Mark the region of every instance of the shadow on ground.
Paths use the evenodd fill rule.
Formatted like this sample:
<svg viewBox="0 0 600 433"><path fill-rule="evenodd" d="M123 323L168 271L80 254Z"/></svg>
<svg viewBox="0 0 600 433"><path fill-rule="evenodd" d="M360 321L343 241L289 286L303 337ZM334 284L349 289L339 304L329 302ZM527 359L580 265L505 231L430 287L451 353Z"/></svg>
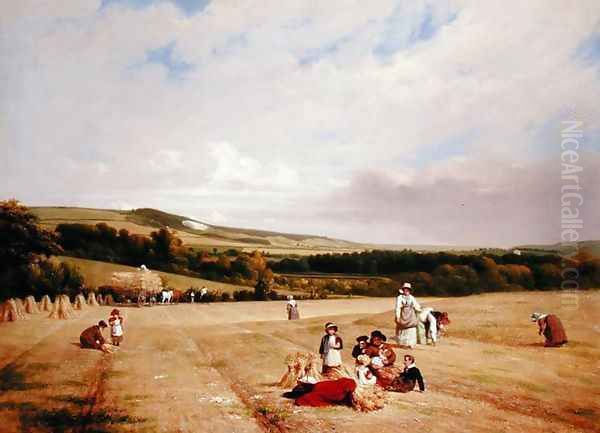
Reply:
<svg viewBox="0 0 600 433"><path fill-rule="evenodd" d="M44 407L33 401L0 401L0 418L3 418L2 412L9 411L15 412L20 422L20 433L30 433L40 431L58 433L84 432L89 433L113 433L117 425L145 423L147 419L129 416L124 410L114 407L93 408L96 402L94 397L84 397L72 395L58 395L50 398L50 401L57 404L57 408L49 408L47 402L42 403ZM0 396L9 397L14 392L21 394L19 400L22 400L23 392L47 388L47 384L26 381L37 370L52 367L48 365L38 363L30 364L24 367L12 362L0 370ZM81 381L75 383L81 386ZM27 394L28 400L32 396Z"/></svg>

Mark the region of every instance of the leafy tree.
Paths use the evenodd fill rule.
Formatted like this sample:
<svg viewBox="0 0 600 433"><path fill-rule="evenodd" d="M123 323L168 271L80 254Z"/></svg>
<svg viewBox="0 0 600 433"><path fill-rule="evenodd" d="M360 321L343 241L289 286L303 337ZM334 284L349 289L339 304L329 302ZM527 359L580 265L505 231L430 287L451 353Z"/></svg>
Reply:
<svg viewBox="0 0 600 433"><path fill-rule="evenodd" d="M269 286L268 282L263 279L262 279L260 280L259 280L255 287L254 294L254 299L258 301L263 301L267 299L267 294L269 290Z"/></svg>
<svg viewBox="0 0 600 433"><path fill-rule="evenodd" d="M38 224L38 218L16 200L0 201L0 270L29 264L36 255L48 255L60 253L62 250L56 242L55 234L41 228Z"/></svg>
<svg viewBox="0 0 600 433"><path fill-rule="evenodd" d="M58 294L66 294L71 297L81 292L84 286L84 279L77 267L71 265L63 262L57 262L54 260L41 260L29 265L29 271L27 275L25 289L23 295L33 295L38 299L45 295L54 296Z"/></svg>
<svg viewBox="0 0 600 433"><path fill-rule="evenodd" d="M182 241L178 238L169 230L165 228L161 228L158 232L152 232L151 237L154 242L154 249L157 259L165 263L171 263L175 261L176 249L182 245Z"/></svg>
<svg viewBox="0 0 600 433"><path fill-rule="evenodd" d="M562 280L560 267L557 265L549 263L545 263L533 267L533 272L537 287L547 289L559 288Z"/></svg>
<svg viewBox="0 0 600 433"><path fill-rule="evenodd" d="M59 253L63 251L56 242L56 238L54 234L38 226L38 218L16 200L0 201L0 299L25 294L26 285L29 272L29 265L35 261L40 260L40 256L46 256Z"/></svg>

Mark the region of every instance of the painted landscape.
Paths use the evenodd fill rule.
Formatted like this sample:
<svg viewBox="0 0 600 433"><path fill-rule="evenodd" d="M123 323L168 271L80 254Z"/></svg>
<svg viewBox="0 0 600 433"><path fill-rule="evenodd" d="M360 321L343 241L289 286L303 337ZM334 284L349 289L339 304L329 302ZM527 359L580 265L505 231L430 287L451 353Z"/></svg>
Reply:
<svg viewBox="0 0 600 433"><path fill-rule="evenodd" d="M600 82L600 5L597 1L357 0L60 0L17 0L0 4L0 433L600 433Z"/></svg>

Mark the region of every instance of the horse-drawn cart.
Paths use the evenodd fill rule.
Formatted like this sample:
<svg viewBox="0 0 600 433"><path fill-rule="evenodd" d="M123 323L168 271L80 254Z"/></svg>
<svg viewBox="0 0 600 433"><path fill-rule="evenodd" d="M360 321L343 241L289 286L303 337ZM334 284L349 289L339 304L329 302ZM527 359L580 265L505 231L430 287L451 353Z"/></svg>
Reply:
<svg viewBox="0 0 600 433"><path fill-rule="evenodd" d="M143 265L135 271L131 272L114 272L111 279L112 285L116 288L125 296L137 300L138 305L143 305L148 303L152 304L151 300L156 298L163 289L162 281L159 275L151 271Z"/></svg>

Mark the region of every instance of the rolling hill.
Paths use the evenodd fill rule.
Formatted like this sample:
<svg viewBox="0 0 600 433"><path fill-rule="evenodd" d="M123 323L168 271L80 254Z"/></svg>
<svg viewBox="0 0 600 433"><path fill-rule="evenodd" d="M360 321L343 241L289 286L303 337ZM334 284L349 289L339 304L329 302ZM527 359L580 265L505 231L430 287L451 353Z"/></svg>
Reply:
<svg viewBox="0 0 600 433"><path fill-rule="evenodd" d="M69 207L31 207L32 212L37 215L42 225L50 229L61 223L76 223L93 224L104 222L118 230L125 229L131 233L147 235L161 227L169 227L187 245L193 248L197 248L225 250L231 248L247 251L262 250L274 256L306 255L324 253L339 253L361 251L375 249L398 250L408 249L424 252L446 252L478 254L485 253L501 254L512 249L490 248L475 246L391 244L387 245L359 243L316 235L283 233L265 230L218 226L184 216L148 208L143 208L126 211L118 210ZM528 253L541 254L568 254L573 252L576 247L559 244L543 244L541 245L522 245L514 247ZM600 241L590 240L577 243L577 248L585 250L596 256L600 256Z"/></svg>
<svg viewBox="0 0 600 433"><path fill-rule="evenodd" d="M234 248L249 251L260 249L275 255L280 254L285 255L294 254L301 255L330 252L348 252L365 250L368 246L357 243L320 236L299 234L281 233L264 230L236 228L213 225L184 216L169 213L154 209L145 208L128 211L69 207L31 207L32 212L37 215L42 225L49 229L54 229L59 223L74 223L95 224L103 222L118 230L125 229L132 233L146 235L162 227L169 227L189 247L225 249Z"/></svg>

